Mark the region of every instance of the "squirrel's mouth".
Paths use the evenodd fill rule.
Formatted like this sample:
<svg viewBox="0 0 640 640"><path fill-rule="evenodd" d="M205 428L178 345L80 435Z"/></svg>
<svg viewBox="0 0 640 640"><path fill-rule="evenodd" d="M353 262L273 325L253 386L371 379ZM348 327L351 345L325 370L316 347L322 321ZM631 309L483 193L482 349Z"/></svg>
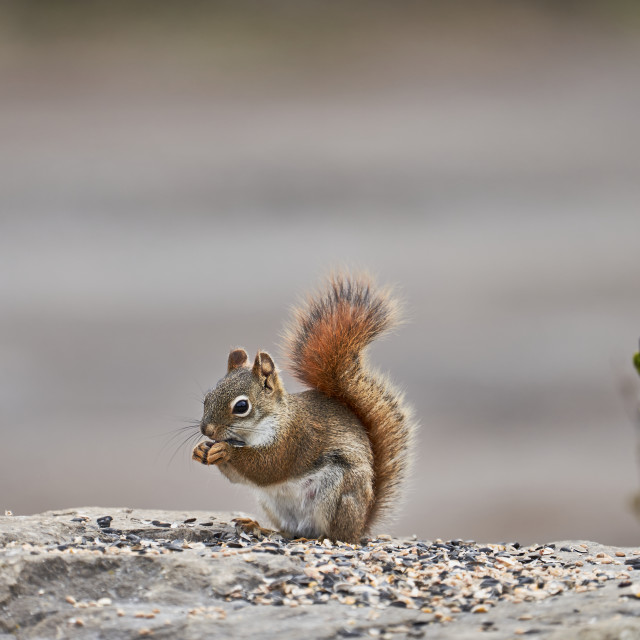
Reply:
<svg viewBox="0 0 640 640"><path fill-rule="evenodd" d="M225 435L229 436L223 439L223 440L235 448L240 448L246 446L246 442L235 433L235 431L231 429L228 429Z"/></svg>
<svg viewBox="0 0 640 640"><path fill-rule="evenodd" d="M214 439L210 439L210 446L218 442L226 442L235 448L241 448L246 446L246 442L240 439L236 438L229 438L225 439L219 440Z"/></svg>
<svg viewBox="0 0 640 640"><path fill-rule="evenodd" d="M214 440L213 438L209 438L205 443L208 447L212 447L216 442L227 442L235 449L239 449L242 447L246 447L247 443L243 440L239 440L236 438L227 438L224 440Z"/></svg>
<svg viewBox="0 0 640 640"><path fill-rule="evenodd" d="M225 441L235 448L241 448L246 446L246 442L237 438L229 438L225 440Z"/></svg>

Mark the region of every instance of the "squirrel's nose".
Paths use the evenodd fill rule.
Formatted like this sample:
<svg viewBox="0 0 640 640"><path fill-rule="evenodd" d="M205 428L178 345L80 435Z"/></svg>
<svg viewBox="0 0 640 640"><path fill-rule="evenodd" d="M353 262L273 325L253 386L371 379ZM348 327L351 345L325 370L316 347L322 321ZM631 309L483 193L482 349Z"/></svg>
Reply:
<svg viewBox="0 0 640 640"><path fill-rule="evenodd" d="M213 437L214 429L214 425L209 423L207 424L202 424L201 427L201 432L207 437L211 438Z"/></svg>

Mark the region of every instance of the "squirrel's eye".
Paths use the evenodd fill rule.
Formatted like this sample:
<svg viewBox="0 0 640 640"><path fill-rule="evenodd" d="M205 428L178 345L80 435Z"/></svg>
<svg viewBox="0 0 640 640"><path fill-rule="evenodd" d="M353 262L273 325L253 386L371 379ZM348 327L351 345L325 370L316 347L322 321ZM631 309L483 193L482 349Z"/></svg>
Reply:
<svg viewBox="0 0 640 640"><path fill-rule="evenodd" d="M246 396L241 396L236 398L232 404L232 413L237 416L242 417L248 415L251 410L251 404Z"/></svg>

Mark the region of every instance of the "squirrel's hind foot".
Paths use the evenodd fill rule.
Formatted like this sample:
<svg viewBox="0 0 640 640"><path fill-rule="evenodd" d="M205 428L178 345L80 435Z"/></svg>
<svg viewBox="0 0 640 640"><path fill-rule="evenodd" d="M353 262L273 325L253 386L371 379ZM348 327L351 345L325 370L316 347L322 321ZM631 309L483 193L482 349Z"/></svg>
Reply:
<svg viewBox="0 0 640 640"><path fill-rule="evenodd" d="M278 533L275 530L264 528L256 521L250 518L236 518L231 521L234 523L236 529L240 534L241 532L258 537L268 536L274 533Z"/></svg>

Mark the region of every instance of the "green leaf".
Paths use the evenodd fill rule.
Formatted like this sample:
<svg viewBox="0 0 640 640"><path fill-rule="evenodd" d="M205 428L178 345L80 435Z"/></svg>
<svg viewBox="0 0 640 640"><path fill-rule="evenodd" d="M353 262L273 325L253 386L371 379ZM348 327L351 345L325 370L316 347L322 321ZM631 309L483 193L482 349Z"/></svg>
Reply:
<svg viewBox="0 0 640 640"><path fill-rule="evenodd" d="M636 369L639 375L640 375L640 353L636 353L633 358L633 362Z"/></svg>

